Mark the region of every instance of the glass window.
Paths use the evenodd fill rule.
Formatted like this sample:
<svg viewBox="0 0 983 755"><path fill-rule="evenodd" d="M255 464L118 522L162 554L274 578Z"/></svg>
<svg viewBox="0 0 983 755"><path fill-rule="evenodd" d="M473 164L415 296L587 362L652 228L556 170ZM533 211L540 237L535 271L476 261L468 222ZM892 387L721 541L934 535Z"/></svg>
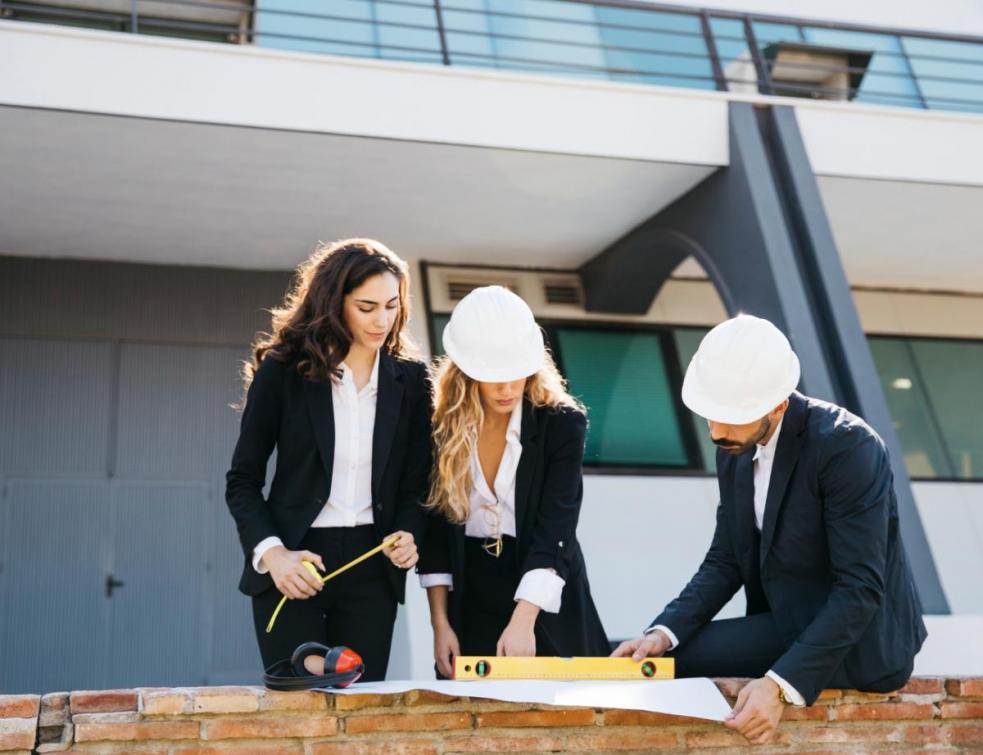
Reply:
<svg viewBox="0 0 983 755"><path fill-rule="evenodd" d="M911 476L924 478L983 479L983 405L978 396L983 380L983 341L916 338L870 337L870 346Z"/></svg>
<svg viewBox="0 0 983 755"><path fill-rule="evenodd" d="M604 54L606 67L611 69L610 77L615 80L704 89L716 89L712 67L699 18L695 15L598 6L595 10L601 40L605 46Z"/></svg>
<svg viewBox="0 0 983 755"><path fill-rule="evenodd" d="M902 37L902 44L927 106L932 108L973 112L983 112L983 44L914 37Z"/></svg>
<svg viewBox="0 0 983 755"><path fill-rule="evenodd" d="M925 385L918 370L906 339L896 338L870 337L869 343L892 418L892 424L902 446L909 475L916 477L951 477L951 471L927 398Z"/></svg>
<svg viewBox="0 0 983 755"><path fill-rule="evenodd" d="M258 46L319 53L428 62L441 62L440 47L433 4L427 0L403 0L399 6L373 0L348 0L326 3L321 0L256 0L255 41Z"/></svg>
<svg viewBox="0 0 983 755"><path fill-rule="evenodd" d="M686 449L676 407L676 387L670 382L664 335L653 332L633 332L567 327L557 327L556 332L559 355L571 392L588 406L590 426L585 457L585 463L610 465L687 467L692 463Z"/></svg>
<svg viewBox="0 0 983 755"><path fill-rule="evenodd" d="M684 376L686 370L708 329L704 328L677 328L673 331L679 362L680 374ZM705 419L684 408L684 413L688 414L692 422L694 432L698 440L704 470L710 473L716 474L716 447L710 439L708 426Z"/></svg>
<svg viewBox="0 0 983 755"><path fill-rule="evenodd" d="M911 339L910 348L925 385L925 392L949 460L952 476L960 479L983 478L983 402L980 398L980 391L983 384L983 341Z"/></svg>
<svg viewBox="0 0 983 755"><path fill-rule="evenodd" d="M757 90L757 79L749 51L749 47L745 34L743 21L736 19L711 17L710 26L721 67L731 89L736 91Z"/></svg>

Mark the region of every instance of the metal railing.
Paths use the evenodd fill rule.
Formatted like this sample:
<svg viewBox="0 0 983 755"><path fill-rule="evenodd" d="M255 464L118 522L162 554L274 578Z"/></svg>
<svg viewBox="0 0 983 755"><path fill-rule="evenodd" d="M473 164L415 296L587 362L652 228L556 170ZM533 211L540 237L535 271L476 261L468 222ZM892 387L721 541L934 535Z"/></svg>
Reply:
<svg viewBox="0 0 983 755"><path fill-rule="evenodd" d="M408 61L524 71L686 87L861 101L905 106L983 112L983 39L747 14L690 9L629 0L514 0L508 5L482 0L284 0L86 0L86 7L72 6L70 0L0 0L0 17L96 27L134 33L160 34L221 42ZM777 79L773 44L810 42L805 35L834 32L860 36L859 52L871 35L894 48L866 50L871 62L866 66L788 61L781 62L782 80ZM758 42L757 31L775 23L786 25L789 38ZM951 48L951 54L912 51L906 48L925 39ZM722 55L720 49L740 50L736 54ZM787 75L801 70L801 80Z"/></svg>

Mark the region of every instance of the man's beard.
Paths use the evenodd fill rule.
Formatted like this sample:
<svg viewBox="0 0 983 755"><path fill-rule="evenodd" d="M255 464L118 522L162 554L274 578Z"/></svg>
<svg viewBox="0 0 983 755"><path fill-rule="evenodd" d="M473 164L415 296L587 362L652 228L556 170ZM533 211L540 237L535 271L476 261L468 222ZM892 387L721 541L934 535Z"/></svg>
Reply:
<svg viewBox="0 0 983 755"><path fill-rule="evenodd" d="M741 455L750 451L765 437L767 436L771 428L770 417L765 416L762 421L762 425L759 431L749 440L742 444L728 444L725 442L712 441L719 447L731 455Z"/></svg>

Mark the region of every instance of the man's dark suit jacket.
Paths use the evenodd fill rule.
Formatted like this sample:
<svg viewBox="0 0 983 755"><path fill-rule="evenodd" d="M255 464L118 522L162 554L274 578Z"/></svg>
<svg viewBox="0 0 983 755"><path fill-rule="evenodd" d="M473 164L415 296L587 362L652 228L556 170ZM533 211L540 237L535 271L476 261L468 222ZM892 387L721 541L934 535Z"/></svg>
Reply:
<svg viewBox="0 0 983 755"><path fill-rule="evenodd" d="M651 624L669 626L682 645L710 620L751 576L753 559L759 560L761 586L768 605L757 605L751 589L747 609L748 615L770 610L788 649L772 668L812 704L841 663L851 684L860 690L887 691L903 686L911 674L914 658L927 634L902 544L890 461L883 441L865 422L838 406L794 393L784 418L775 455L758 550L754 549L753 453L734 456L718 449L717 463L720 500L712 544L699 570L682 592Z"/></svg>
<svg viewBox="0 0 983 755"><path fill-rule="evenodd" d="M522 449L515 479L516 565L519 575L540 568L553 569L565 581L559 613L540 612L535 627L549 642L551 652L560 655L607 656L610 646L591 595L584 558L576 532L583 494L582 465L588 421L581 412L566 408L534 407L524 399L520 437ZM449 593L448 617L456 632L462 632L462 612L465 589L465 525L449 523L442 515L431 513L426 541L422 549L418 570L421 574L452 573L454 589Z"/></svg>
<svg viewBox="0 0 983 755"><path fill-rule="evenodd" d="M259 575L251 565L254 546L269 536L279 536L288 549L296 549L324 505L331 490L334 447L333 391L329 381L308 381L296 371L296 358L285 364L268 357L263 360L249 389L241 420L240 434L227 475L226 501L235 520L246 560L238 589L252 597L274 586L269 574ZM380 543L386 535L399 530L411 532L419 543L424 527L422 503L426 496L431 464L431 411L425 364L399 359L381 350L378 378L376 413L373 439L371 485L375 534ZM404 601L405 572L386 562L397 600ZM267 463L275 447L277 452L275 472L267 499L263 495Z"/></svg>

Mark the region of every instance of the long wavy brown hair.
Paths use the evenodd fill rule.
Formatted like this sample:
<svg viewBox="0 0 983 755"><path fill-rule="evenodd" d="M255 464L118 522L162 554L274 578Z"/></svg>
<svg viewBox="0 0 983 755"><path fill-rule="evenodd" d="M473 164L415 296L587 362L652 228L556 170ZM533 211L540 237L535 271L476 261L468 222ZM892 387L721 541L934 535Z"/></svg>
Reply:
<svg viewBox="0 0 983 755"><path fill-rule="evenodd" d="M264 358L272 358L284 363L297 358L297 371L310 380L338 379L341 375L340 365L352 344L352 336L344 320L344 297L374 275L390 273L399 280L399 306L395 321L382 348L393 356L407 358L415 355L416 351L405 329L410 314L408 297L409 277L407 264L383 244L372 239L354 238L323 245L299 266L282 305L272 310L272 332L259 334L252 348L252 359L244 365L243 376L246 390Z"/></svg>
<svg viewBox="0 0 983 755"><path fill-rule="evenodd" d="M471 461L485 417L479 391L479 383L466 375L447 357L442 357L430 368L434 397L433 432L435 460L431 486L426 506L439 512L452 522L461 523L468 521L470 511L469 497L472 486ZM535 407L566 407L586 414L584 405L568 393L565 380L559 372L548 350L543 367L526 381L523 398Z"/></svg>

